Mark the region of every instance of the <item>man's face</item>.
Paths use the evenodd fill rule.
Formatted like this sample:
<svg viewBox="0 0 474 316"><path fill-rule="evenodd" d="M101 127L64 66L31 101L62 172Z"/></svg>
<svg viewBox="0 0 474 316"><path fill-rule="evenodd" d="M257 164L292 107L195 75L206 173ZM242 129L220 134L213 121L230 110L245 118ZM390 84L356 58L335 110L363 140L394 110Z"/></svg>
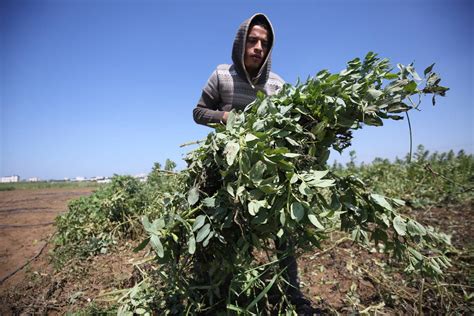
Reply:
<svg viewBox="0 0 474 316"><path fill-rule="evenodd" d="M269 47L268 38L268 33L266 29L258 25L254 25L250 30L247 36L245 52L244 59L244 63L246 68L248 72L254 74L258 71L264 60L268 52Z"/></svg>

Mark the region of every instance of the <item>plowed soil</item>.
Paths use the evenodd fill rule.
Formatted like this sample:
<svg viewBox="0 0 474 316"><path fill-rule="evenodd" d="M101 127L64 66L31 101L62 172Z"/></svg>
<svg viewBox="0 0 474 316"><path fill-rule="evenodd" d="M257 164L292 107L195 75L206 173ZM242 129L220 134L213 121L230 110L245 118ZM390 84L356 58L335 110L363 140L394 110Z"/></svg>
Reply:
<svg viewBox="0 0 474 316"><path fill-rule="evenodd" d="M40 251L54 231L54 220L57 215L67 210L67 202L78 197L90 194L93 189L85 188L79 189L49 189L4 191L0 192L0 280L4 280L10 274Z"/></svg>

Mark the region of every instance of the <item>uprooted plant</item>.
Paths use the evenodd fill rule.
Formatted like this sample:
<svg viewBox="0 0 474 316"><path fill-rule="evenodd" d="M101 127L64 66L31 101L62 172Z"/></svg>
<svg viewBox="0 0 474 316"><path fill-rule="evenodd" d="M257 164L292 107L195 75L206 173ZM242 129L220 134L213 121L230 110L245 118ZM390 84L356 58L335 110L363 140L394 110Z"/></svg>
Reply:
<svg viewBox="0 0 474 316"><path fill-rule="evenodd" d="M143 217L142 223L149 236L137 249L150 242L160 268L143 281L156 289L146 304L146 308L158 310L165 314L197 313L212 314L229 311L245 314L268 312L291 312L293 307L285 294L288 283L279 262L292 251L293 246L275 256L274 243L293 244L295 249L316 246L335 229L346 230L354 241L363 244L376 243L388 253L406 262L406 272L417 271L430 276L438 276L450 263L443 251L450 244L447 236L400 214L397 209L404 201L368 192L361 180L352 175L341 177L329 171L327 165L330 148L341 151L351 145L352 131L366 125L381 126L385 119L400 120L402 113L418 108L423 95L430 94L443 96L448 89L439 85L440 79L432 70L433 65L425 70L423 79L416 73L413 66L398 65L399 72L394 73L387 59L380 59L373 53L368 53L364 60L354 59L337 75L324 70L304 83L285 85L278 95L270 96L259 95L242 113L231 112L226 126L217 126L202 145L187 156L188 168L182 173L180 189L163 197L161 215L156 218ZM133 297L122 297L120 312L125 314L144 307L133 303ZM255 254L259 252L268 254L266 260L255 260ZM138 296L138 288L132 292Z"/></svg>

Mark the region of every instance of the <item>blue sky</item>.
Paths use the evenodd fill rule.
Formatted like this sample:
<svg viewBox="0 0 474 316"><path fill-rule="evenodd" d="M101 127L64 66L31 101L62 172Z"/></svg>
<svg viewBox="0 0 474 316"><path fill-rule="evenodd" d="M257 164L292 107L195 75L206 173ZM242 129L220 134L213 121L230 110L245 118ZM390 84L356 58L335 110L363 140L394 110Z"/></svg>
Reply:
<svg viewBox="0 0 474 316"><path fill-rule="evenodd" d="M164 162L167 157L177 162L179 168L186 167L182 159L192 147L179 148L180 144L204 138L212 129L194 124L192 111L209 76L218 64L231 62L231 49L236 30L242 21L258 11L267 14L273 23L276 35L272 69L290 83L324 69L339 72L351 58L364 56L370 50L397 63L407 64L414 62L419 72L434 62L444 84L451 89L445 98L439 98L435 107L425 98L421 111L411 114L414 142L434 151L460 150L474 152L473 111L473 1L448 0L358 1L110 1L105 0L63 1L4 1L0 5L0 176L16 174L22 178L37 177L44 179L84 176L88 177L149 172L154 162ZM346 162L350 149L357 152L358 162L405 155L409 149L408 127L406 120L388 123L380 128L368 127L355 134L353 146L343 155L333 154L330 159Z"/></svg>

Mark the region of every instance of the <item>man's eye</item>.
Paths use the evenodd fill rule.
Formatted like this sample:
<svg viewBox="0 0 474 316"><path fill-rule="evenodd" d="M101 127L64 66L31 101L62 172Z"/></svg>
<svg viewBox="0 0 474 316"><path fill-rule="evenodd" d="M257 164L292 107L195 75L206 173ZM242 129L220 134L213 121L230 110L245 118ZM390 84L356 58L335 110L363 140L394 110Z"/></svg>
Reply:
<svg viewBox="0 0 474 316"><path fill-rule="evenodd" d="M249 38L247 39L248 43L254 44L257 43L257 39L255 38Z"/></svg>
<svg viewBox="0 0 474 316"><path fill-rule="evenodd" d="M260 40L258 38L250 37L248 38L247 39L247 43L253 45L258 44L256 43ZM265 41L261 40L261 43L262 47L267 48L268 46L268 41Z"/></svg>

